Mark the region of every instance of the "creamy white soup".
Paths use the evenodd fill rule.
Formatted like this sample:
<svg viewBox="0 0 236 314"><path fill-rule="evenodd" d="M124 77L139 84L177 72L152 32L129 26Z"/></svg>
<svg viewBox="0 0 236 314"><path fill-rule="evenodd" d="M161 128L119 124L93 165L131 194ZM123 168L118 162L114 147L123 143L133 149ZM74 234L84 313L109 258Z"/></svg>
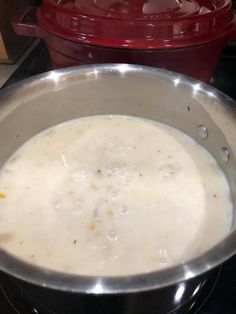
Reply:
<svg viewBox="0 0 236 314"><path fill-rule="evenodd" d="M228 183L223 173L212 156L192 139L178 130L163 124L139 118L119 116L94 116L69 121L46 130L31 139L15 152L2 168L0 174L0 246L7 251L28 262L54 270L79 274L112 276L150 272L184 262L208 249L221 240L229 231L232 218L232 205Z"/></svg>

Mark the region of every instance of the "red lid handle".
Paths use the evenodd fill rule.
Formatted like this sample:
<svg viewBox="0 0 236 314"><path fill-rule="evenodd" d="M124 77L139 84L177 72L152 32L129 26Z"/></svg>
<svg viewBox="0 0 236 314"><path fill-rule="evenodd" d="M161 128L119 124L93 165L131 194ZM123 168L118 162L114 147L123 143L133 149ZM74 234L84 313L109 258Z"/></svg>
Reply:
<svg viewBox="0 0 236 314"><path fill-rule="evenodd" d="M12 20L12 25L14 29L17 34L22 35L34 37L42 37L42 31L37 21L36 16L37 8L38 7L34 6L32 7L28 7L24 9L14 16Z"/></svg>

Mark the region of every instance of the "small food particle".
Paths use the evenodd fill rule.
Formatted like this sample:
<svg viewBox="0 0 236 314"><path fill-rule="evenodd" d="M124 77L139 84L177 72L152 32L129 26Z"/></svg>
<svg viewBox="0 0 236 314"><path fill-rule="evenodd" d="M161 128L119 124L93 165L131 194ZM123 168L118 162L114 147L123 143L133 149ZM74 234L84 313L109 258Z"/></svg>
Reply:
<svg viewBox="0 0 236 314"><path fill-rule="evenodd" d="M108 217L113 217L113 210L109 209L108 209L106 213Z"/></svg>
<svg viewBox="0 0 236 314"><path fill-rule="evenodd" d="M143 176L141 172L139 175L141 178Z"/></svg>
<svg viewBox="0 0 236 314"><path fill-rule="evenodd" d="M89 224L88 229L92 231L94 231L96 229L96 225L93 223L91 224Z"/></svg>
<svg viewBox="0 0 236 314"><path fill-rule="evenodd" d="M62 153L61 156L61 160L62 164L64 167L68 167L69 165L67 161L66 157L64 153Z"/></svg>
<svg viewBox="0 0 236 314"><path fill-rule="evenodd" d="M76 238L73 242L73 244L76 244L77 242Z"/></svg>
<svg viewBox="0 0 236 314"><path fill-rule="evenodd" d="M99 222L101 222L103 219L101 214L99 208L95 208L93 212L94 221Z"/></svg>
<svg viewBox="0 0 236 314"><path fill-rule="evenodd" d="M190 106L187 106L188 113L189 111L190 113L191 108L190 110Z"/></svg>
<svg viewBox="0 0 236 314"><path fill-rule="evenodd" d="M6 198L6 194L2 193L0 193L0 199L5 199Z"/></svg>
<svg viewBox="0 0 236 314"><path fill-rule="evenodd" d="M98 190L98 188L95 184L91 184L92 191L93 190L95 191Z"/></svg>
<svg viewBox="0 0 236 314"><path fill-rule="evenodd" d="M212 197L217 198L217 195L215 194L212 195L214 196Z"/></svg>
<svg viewBox="0 0 236 314"><path fill-rule="evenodd" d="M96 172L96 175L99 177L103 176L102 175L102 173L100 169L99 168Z"/></svg>

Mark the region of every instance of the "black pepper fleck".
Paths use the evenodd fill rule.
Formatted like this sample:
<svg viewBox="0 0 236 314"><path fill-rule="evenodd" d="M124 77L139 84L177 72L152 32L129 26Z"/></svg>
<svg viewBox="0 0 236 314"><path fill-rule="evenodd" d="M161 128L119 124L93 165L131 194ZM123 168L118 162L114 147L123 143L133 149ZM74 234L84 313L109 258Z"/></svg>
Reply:
<svg viewBox="0 0 236 314"><path fill-rule="evenodd" d="M191 108L190 110L190 106L187 106L188 113L189 111L190 113Z"/></svg>
<svg viewBox="0 0 236 314"><path fill-rule="evenodd" d="M77 240L75 240L74 239L73 244L76 244Z"/></svg>

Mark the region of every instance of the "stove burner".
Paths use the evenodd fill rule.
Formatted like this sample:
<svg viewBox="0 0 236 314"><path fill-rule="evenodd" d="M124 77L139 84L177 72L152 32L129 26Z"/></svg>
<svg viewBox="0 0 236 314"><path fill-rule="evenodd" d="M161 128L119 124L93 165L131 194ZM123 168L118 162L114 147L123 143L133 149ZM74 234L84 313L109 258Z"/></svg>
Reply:
<svg viewBox="0 0 236 314"><path fill-rule="evenodd" d="M2 300L5 305L4 310L0 313L9 314L56 314L55 312L50 310L43 307L43 305L38 304L37 300L32 301L18 286L12 279L3 273L0 272L0 280L1 284L0 289L0 304ZM216 285L220 275L221 269L222 268L218 268L210 273L208 278L199 285L196 290L196 295L191 296L187 302L181 305L176 309L175 309L167 314L176 314L187 313L192 314L197 313L201 314L200 310L209 298L211 295Z"/></svg>
<svg viewBox="0 0 236 314"><path fill-rule="evenodd" d="M49 310L43 309L42 306L33 304L28 300L14 283L7 275L1 272L0 273L0 313L3 314L57 314Z"/></svg>

